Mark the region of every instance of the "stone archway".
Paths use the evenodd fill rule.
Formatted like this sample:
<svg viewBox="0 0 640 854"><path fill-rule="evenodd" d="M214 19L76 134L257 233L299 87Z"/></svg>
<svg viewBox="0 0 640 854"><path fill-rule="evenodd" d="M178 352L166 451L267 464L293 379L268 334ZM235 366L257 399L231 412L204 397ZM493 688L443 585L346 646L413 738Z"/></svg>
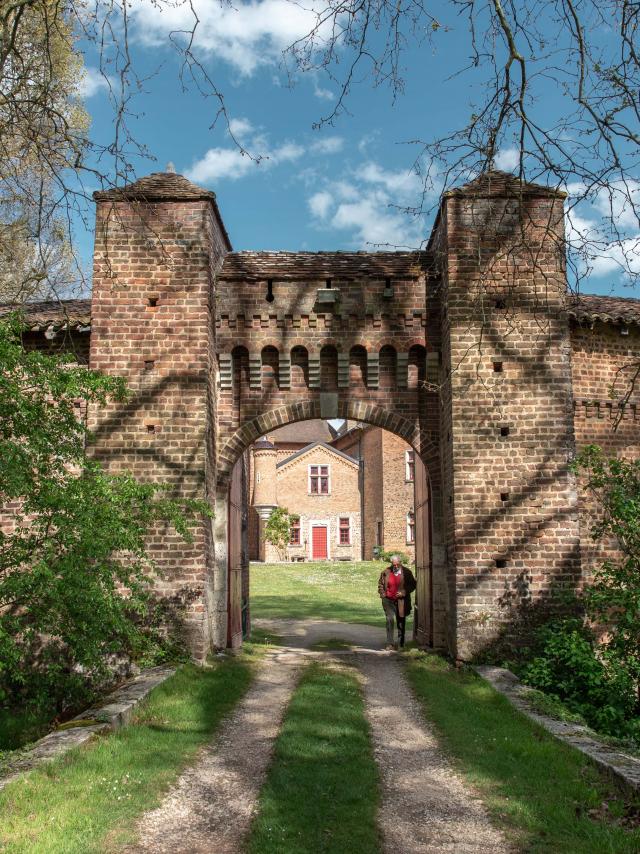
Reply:
<svg viewBox="0 0 640 854"><path fill-rule="evenodd" d="M422 552L417 552L416 571L419 586L416 601L418 620L416 625L418 641L424 644L445 646L447 627L443 619L447 609L444 598L447 594L439 448L428 434L410 421L375 404L346 400L339 408L338 417L379 427L401 438L414 448L417 455L419 477L425 478L419 513L416 517L417 541L423 544ZM257 439L279 427L298 422L322 417L321 406L319 401L303 404L291 404L267 411L241 426L227 442L220 452L215 507L215 565L212 610L216 617L211 628L214 646L222 647L234 637L229 624L239 624L236 576L233 553L238 527L244 524L232 495L239 490L243 455Z"/></svg>

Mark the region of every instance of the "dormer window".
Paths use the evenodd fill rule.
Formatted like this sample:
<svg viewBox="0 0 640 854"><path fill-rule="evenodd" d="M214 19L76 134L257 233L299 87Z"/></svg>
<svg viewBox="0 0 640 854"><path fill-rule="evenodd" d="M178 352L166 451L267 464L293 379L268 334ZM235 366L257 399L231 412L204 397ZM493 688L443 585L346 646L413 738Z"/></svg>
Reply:
<svg viewBox="0 0 640 854"><path fill-rule="evenodd" d="M330 466L326 465L309 465L309 493L313 495L326 495L330 494Z"/></svg>

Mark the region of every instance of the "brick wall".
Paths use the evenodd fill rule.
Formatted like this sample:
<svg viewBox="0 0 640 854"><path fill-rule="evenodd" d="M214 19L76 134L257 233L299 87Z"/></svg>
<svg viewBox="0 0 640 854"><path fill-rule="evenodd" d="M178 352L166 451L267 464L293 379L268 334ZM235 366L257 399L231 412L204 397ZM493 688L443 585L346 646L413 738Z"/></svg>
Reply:
<svg viewBox="0 0 640 854"><path fill-rule="evenodd" d="M611 456L621 455L629 459L637 459L640 454L640 422L639 393L632 390L632 384L640 358L640 328L635 324L595 321L579 323L574 320L571 325L573 391L574 395L574 420L577 448L590 444L598 444ZM597 508L583 489L582 479L580 485L580 525L583 579L588 579L596 565L606 556L615 554L615 543L607 541L594 543L590 534L592 526L598 517ZM631 390L628 402L623 403Z"/></svg>

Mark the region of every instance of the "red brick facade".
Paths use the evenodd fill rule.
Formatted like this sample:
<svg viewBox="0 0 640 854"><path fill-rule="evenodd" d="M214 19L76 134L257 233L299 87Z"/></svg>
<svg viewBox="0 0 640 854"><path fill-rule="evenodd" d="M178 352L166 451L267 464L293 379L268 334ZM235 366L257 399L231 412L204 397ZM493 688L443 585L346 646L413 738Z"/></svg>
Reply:
<svg viewBox="0 0 640 854"><path fill-rule="evenodd" d="M554 581L578 585L588 569L587 521L580 522L577 483L567 467L577 445L594 440L615 451L638 454L636 396L631 397L616 433L617 408L609 394L617 369L640 356L640 304L633 300L604 301L585 296L579 305L567 304L563 249L563 195L498 173L488 173L463 189L446 194L427 251L419 253L232 253L212 195L175 175L157 174L118 194L98 194L94 287L91 315L91 366L127 377L133 393L127 405L95 414L96 454L110 466L130 469L140 477L171 481L179 492L207 497L216 513L215 522L204 521L193 545L186 547L168 532L156 531L149 540L162 572L159 589L184 607L196 656L227 642L247 581L229 593L229 546L246 563L237 526L247 526L237 501L229 517L228 492L233 469L251 445L278 426L311 418L346 418L385 428L415 449L429 477L417 509L419 638L466 658L494 640L521 603L543 600Z"/></svg>

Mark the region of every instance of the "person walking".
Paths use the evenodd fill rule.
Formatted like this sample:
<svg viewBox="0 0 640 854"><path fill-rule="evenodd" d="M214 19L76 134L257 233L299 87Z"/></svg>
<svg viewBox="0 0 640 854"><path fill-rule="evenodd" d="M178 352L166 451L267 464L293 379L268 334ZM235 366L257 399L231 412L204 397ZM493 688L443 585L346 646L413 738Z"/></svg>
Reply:
<svg viewBox="0 0 640 854"><path fill-rule="evenodd" d="M387 649L403 648L405 640L405 627L406 619L411 612L411 594L416 588L416 581L412 571L402 565L398 555L393 555L389 566L381 573L378 584L378 589L386 619ZM398 635L398 645L394 644L394 623L397 623Z"/></svg>

